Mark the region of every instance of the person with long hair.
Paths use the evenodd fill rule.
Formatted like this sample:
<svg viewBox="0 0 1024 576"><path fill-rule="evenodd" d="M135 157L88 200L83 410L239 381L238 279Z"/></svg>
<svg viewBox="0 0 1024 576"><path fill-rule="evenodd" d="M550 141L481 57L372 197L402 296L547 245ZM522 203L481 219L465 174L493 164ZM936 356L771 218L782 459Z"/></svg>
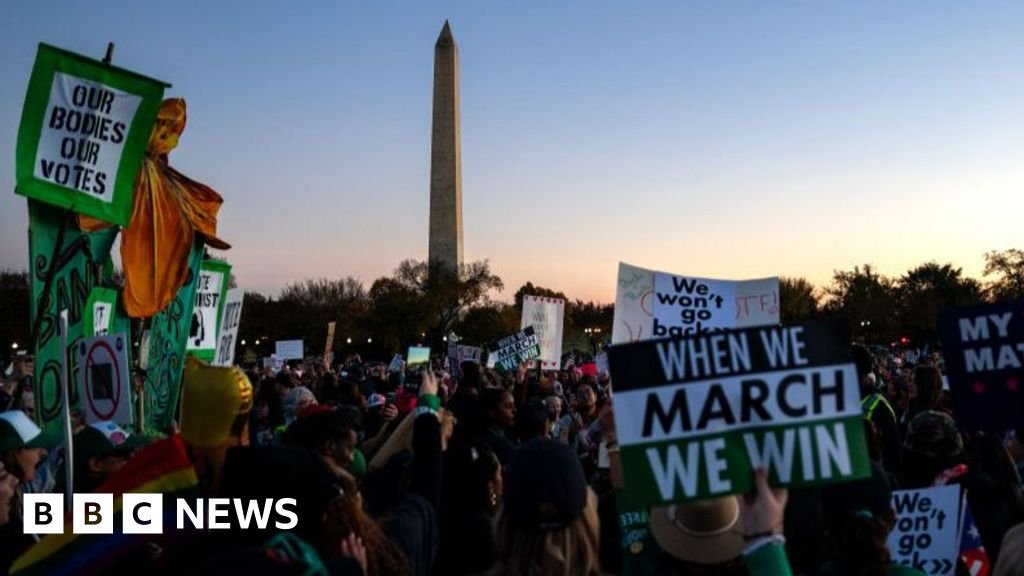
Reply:
<svg viewBox="0 0 1024 576"><path fill-rule="evenodd" d="M496 572L497 576L598 576L601 572L598 558L600 529L597 510L597 497L587 485L579 459L568 445L539 437L519 447L512 453L505 476L505 499L498 518L497 539L499 545Z"/></svg>
<svg viewBox="0 0 1024 576"><path fill-rule="evenodd" d="M878 463L871 462L871 477L857 481L830 485L825 488L821 499L828 540L833 548L833 560L819 570L819 576L911 576L924 574L914 568L893 563L887 544L888 535L895 524L895 514L891 506L892 491L886 472Z"/></svg>
<svg viewBox="0 0 1024 576"><path fill-rule="evenodd" d="M406 576L411 573L407 560L403 553L387 536L376 521L363 510L361 497L354 482L347 479L342 479L342 494L331 501L325 514L325 533L326 549L324 555L328 558L351 555L345 544L353 537L365 547L365 574L377 576Z"/></svg>

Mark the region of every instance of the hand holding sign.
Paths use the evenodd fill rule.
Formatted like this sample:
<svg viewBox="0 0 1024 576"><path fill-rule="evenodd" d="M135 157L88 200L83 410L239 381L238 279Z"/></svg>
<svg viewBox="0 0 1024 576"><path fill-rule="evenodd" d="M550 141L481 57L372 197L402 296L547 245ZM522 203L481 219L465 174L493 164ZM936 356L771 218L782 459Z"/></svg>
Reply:
<svg viewBox="0 0 1024 576"><path fill-rule="evenodd" d="M769 486L767 474L763 467L759 467L755 472L754 477L755 493L744 495L740 502L744 537L765 536L783 533L783 520L785 507L788 500L788 491L783 488L773 488Z"/></svg>

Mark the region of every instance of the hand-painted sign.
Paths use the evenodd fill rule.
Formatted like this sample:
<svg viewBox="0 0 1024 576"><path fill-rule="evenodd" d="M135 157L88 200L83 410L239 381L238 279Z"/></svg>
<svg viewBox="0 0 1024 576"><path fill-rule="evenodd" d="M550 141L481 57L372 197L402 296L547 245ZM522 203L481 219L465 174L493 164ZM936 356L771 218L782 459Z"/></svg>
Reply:
<svg viewBox="0 0 1024 576"><path fill-rule="evenodd" d="M243 303L244 291L236 288L227 291L224 301L223 310L220 322L220 334L218 340L217 351L212 365L229 367L233 365Z"/></svg>
<svg viewBox="0 0 1024 576"><path fill-rule="evenodd" d="M777 325L780 321L778 278L738 281L717 280L672 274L640 268L620 262L612 338L613 343L629 342L654 338L693 335L726 329L770 325Z"/></svg>
<svg viewBox="0 0 1024 576"><path fill-rule="evenodd" d="M523 307L521 321L521 328L532 327L536 335L540 349L540 357L544 368L559 370L562 350L564 312L564 300L537 296L525 295L523 299Z"/></svg>

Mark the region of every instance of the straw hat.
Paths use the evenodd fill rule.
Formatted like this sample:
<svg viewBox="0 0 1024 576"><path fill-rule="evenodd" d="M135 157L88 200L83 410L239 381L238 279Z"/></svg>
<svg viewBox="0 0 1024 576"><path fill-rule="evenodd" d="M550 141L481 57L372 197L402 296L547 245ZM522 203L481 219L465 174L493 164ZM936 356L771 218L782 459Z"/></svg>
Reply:
<svg viewBox="0 0 1024 576"><path fill-rule="evenodd" d="M654 508L650 512L650 522L652 535L661 548L670 555L684 561L701 564L716 564L728 562L740 556L744 547L739 501L735 495L721 498L682 505Z"/></svg>

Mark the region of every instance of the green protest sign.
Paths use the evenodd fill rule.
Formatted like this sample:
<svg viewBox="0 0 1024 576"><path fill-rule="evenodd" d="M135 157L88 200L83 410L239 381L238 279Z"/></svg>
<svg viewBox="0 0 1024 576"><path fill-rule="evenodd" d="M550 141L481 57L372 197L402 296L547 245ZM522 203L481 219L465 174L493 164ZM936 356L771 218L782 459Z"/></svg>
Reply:
<svg viewBox="0 0 1024 576"><path fill-rule="evenodd" d="M118 309L118 293L115 289L96 287L90 293L85 310L85 325L84 332L86 337L101 336L111 333L130 334L130 321L126 315Z"/></svg>
<svg viewBox="0 0 1024 576"><path fill-rule="evenodd" d="M191 314L191 323L186 348L187 352L207 362L212 362L215 358L224 299L229 284L231 265L223 260L206 259L202 263Z"/></svg>
<svg viewBox="0 0 1024 576"><path fill-rule="evenodd" d="M845 325L823 322L707 333L687 338L638 342L613 346L608 350L614 395L616 423L626 486L635 504L656 505L691 501L750 491L754 467L764 466L773 484L789 486L815 485L864 477L871 472L863 433L858 380Z"/></svg>
<svg viewBox="0 0 1024 576"><path fill-rule="evenodd" d="M16 192L25 196L123 226L128 224L132 209L132 190L153 125L156 119L166 83L44 44L40 44L28 88L19 131L16 152Z"/></svg>
<svg viewBox="0 0 1024 576"><path fill-rule="evenodd" d="M509 371L516 367L519 363L535 359L541 356L540 340L536 335L532 326L528 326L524 329L500 339L489 347L488 362L489 367L495 367L500 371Z"/></svg>
<svg viewBox="0 0 1024 576"><path fill-rule="evenodd" d="M86 336L86 319L89 308L87 304L93 288L109 281L106 263L118 230L111 228L89 233L80 231L68 222L69 214L65 211L29 199L30 272L32 295L30 312L32 320L36 360L34 377L36 384L35 395L37 419L41 425L49 431L59 431L62 424L61 359L64 352L61 347L58 329L58 319L61 310L68 310L68 346L73 351L80 339ZM70 353L73 373L77 356Z"/></svg>
<svg viewBox="0 0 1024 576"><path fill-rule="evenodd" d="M189 336L196 291L198 286L204 250L203 242L194 241L189 258L189 274L187 280L167 307L153 317L150 329L145 385L145 427L152 430L165 430L176 416L187 343Z"/></svg>

